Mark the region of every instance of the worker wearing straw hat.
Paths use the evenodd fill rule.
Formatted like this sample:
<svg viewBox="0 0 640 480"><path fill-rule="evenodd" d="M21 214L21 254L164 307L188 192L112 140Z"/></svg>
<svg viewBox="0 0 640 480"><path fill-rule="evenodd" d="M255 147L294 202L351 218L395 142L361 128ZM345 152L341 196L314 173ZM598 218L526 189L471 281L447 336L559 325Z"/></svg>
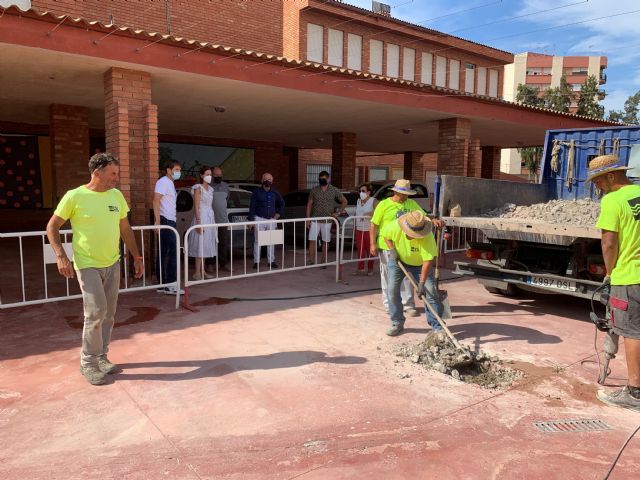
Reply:
<svg viewBox="0 0 640 480"><path fill-rule="evenodd" d="M402 215L395 221L388 224L381 232L381 236L388 248L387 270L388 282L388 287L387 291L390 317L392 324L386 334L390 336L398 335L403 332L405 319L403 311L400 291L405 275L399 265L400 261L411 276L412 275L418 284L418 295L423 296L438 314L442 316L443 308L436 292L433 263L434 259L437 255L437 248L434 236L432 232L432 222L423 211L417 210ZM435 332L443 329L427 307L426 314L427 322Z"/></svg>
<svg viewBox="0 0 640 480"><path fill-rule="evenodd" d="M634 185L625 174L629 168L622 163L617 155L604 155L594 158L589 164L587 181L591 181L604 195L601 201L601 212L596 226L602 230L602 251L607 274L604 281L605 285L611 284L610 304L612 331L624 338L625 351L628 373L628 384L624 388L609 393L603 390L597 393L598 399L607 404L640 411L640 185Z"/></svg>
<svg viewBox="0 0 640 480"><path fill-rule="evenodd" d="M402 215L411 211L421 210L420 205L409 197L418 193L411 188L411 181L404 179L399 179L391 189L394 192L392 196L379 202L375 209L370 222L370 256L380 256L380 267L382 298L385 309L389 310L387 290L388 286L387 271L387 245L379 234L388 224L394 223ZM418 316L415 305L413 289L409 281L405 280L402 284L401 293L403 308L408 316Z"/></svg>

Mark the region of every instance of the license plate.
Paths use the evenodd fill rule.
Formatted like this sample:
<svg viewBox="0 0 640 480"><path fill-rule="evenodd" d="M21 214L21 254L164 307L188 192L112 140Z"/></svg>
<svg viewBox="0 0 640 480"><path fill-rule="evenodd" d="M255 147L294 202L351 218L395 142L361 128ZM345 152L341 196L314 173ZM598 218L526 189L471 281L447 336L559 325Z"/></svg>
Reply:
<svg viewBox="0 0 640 480"><path fill-rule="evenodd" d="M550 278L538 276L529 276L527 282L528 283L534 286L546 288L553 289L568 291L576 291L576 282L566 280Z"/></svg>
<svg viewBox="0 0 640 480"><path fill-rule="evenodd" d="M235 223L243 222L247 222L248 216L246 215L235 215L232 217L232 221Z"/></svg>

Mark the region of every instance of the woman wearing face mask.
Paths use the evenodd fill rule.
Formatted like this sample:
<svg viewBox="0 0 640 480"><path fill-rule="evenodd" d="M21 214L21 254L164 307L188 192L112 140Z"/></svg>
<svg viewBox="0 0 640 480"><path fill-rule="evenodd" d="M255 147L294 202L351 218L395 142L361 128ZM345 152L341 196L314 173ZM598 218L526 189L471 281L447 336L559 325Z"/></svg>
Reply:
<svg viewBox="0 0 640 480"><path fill-rule="evenodd" d="M369 252L370 248L369 242L370 218L356 218L355 240L358 251L358 259L370 258ZM362 184L359 188L359 194L360 198L357 200L356 213L356 217L371 217L378 201L371 196L372 188L371 184ZM374 260L368 260L368 270L365 272L365 261L359 261L357 265L357 270L353 275L373 275Z"/></svg>
<svg viewBox="0 0 640 480"><path fill-rule="evenodd" d="M195 257L195 270L193 280L199 280L213 278L213 276L208 274L204 271L204 258L216 257L217 253L217 236L215 227L199 228L195 230L188 237L189 257ZM194 216L192 221L192 225L203 225L215 223L214 213L212 208L213 194L213 190L210 185L212 178L212 171L210 167L204 166L200 170L200 183L196 184L192 187L192 192L194 199Z"/></svg>

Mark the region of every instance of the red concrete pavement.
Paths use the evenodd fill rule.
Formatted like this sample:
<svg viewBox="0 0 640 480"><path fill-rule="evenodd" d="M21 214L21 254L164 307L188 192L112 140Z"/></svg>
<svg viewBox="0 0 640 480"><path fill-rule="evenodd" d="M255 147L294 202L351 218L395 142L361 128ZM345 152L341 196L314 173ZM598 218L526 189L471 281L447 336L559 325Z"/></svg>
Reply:
<svg viewBox="0 0 640 480"><path fill-rule="evenodd" d="M110 358L125 368L109 386L90 387L78 373L81 304L73 301L1 312L0 330L0 478L7 479L286 479L295 478L314 479L602 479L623 441L640 422L640 414L603 405L595 399L597 370L593 358L593 327L588 321L588 302L561 297L526 295L515 300L488 294L472 279L446 283L456 319L449 325L461 340L517 362L529 374L521 383L506 391L491 391L464 384L394 356L395 344L419 341L427 331L423 317L407 320L407 333L394 339L383 335L388 322L377 291L292 300L225 302L217 298L288 297L377 287L376 277L349 278L350 285L335 284L332 270L316 270L219 283L194 288L190 296L199 311L172 310L172 298L151 293L122 295ZM542 434L533 425L534 420L601 419L613 428L608 432ZM614 479L640 478L640 437L631 441L610 478ZM614 360L612 385L624 385L623 357Z"/></svg>

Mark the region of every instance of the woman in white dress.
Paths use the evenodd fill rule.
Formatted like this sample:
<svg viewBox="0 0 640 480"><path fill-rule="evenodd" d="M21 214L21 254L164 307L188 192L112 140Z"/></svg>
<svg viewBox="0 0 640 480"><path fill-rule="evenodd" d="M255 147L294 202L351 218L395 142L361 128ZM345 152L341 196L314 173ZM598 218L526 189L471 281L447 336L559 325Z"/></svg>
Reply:
<svg viewBox="0 0 640 480"><path fill-rule="evenodd" d="M204 258L217 257L217 229L212 227L195 229L188 237L189 257L195 257L195 269L193 279L200 280L214 277L204 272ZM211 167L203 166L200 170L200 183L196 184L192 188L192 192L194 200L194 214L192 225L201 225L214 224L215 220L212 206L213 196L213 190L210 185L212 178L212 171Z"/></svg>
<svg viewBox="0 0 640 480"><path fill-rule="evenodd" d="M369 258L370 242L369 234L370 226L370 219L377 204L377 200L371 196L372 188L371 184L362 184L359 188L359 199L357 200L356 211L356 217L370 217L368 218L360 218L356 219L355 232L355 239L358 252L358 259L364 259ZM373 275L374 260L368 260L368 271L365 271L365 260L358 261L357 268L353 275Z"/></svg>

